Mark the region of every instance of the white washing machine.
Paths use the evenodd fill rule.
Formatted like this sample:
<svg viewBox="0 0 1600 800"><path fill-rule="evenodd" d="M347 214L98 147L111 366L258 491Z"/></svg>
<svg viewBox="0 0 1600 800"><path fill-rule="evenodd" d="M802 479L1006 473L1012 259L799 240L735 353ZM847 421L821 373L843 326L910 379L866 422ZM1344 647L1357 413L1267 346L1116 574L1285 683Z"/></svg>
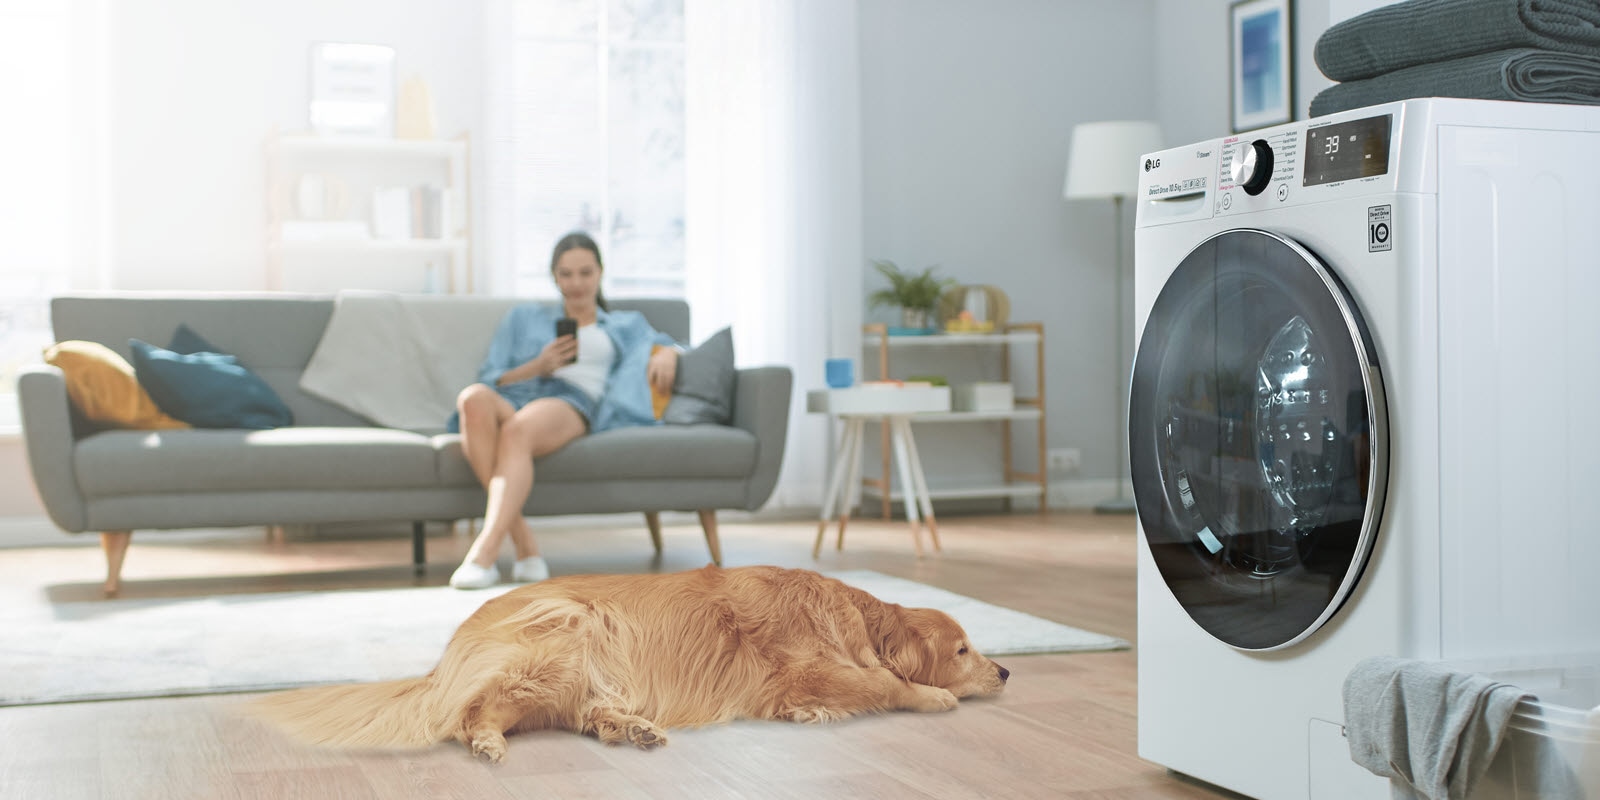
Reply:
<svg viewBox="0 0 1600 800"><path fill-rule="evenodd" d="M1342 681L1355 663L1370 655L1449 659L1600 650L1600 133L1600 108L1433 99L1376 106L1152 153L1142 165L1137 213L1135 307L1139 335L1130 393L1130 455L1140 530L1138 573L1139 754L1176 771L1264 800L1387 798L1388 785L1350 762L1343 734Z"/></svg>

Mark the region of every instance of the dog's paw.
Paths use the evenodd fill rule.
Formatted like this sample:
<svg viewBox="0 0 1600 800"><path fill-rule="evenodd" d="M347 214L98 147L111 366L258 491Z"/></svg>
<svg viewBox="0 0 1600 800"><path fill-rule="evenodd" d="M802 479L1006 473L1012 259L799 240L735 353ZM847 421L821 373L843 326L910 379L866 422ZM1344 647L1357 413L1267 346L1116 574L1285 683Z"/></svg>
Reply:
<svg viewBox="0 0 1600 800"><path fill-rule="evenodd" d="M666 734L652 723L646 722L638 722L628 726L626 732L627 739L641 749L647 750L666 745L668 741Z"/></svg>
<svg viewBox="0 0 1600 800"><path fill-rule="evenodd" d="M503 760L507 752L507 743L503 735L495 734L481 734L472 740L471 749L475 757L484 759L490 763L498 764Z"/></svg>
<svg viewBox="0 0 1600 800"><path fill-rule="evenodd" d="M953 693L943 688L928 686L918 686L916 702L912 709L919 712L937 712L953 710L958 706L959 700Z"/></svg>

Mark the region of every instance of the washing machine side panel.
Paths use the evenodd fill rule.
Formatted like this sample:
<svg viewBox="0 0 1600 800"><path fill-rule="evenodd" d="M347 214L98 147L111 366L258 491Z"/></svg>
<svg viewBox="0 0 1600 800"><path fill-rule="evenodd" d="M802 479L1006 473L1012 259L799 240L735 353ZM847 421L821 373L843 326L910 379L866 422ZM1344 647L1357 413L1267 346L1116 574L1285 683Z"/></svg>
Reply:
<svg viewBox="0 0 1600 800"><path fill-rule="evenodd" d="M1600 147L1600 133L1520 130L1480 126L1440 127L1441 335L1448 344L1441 354L1442 494L1443 531L1446 537L1444 581L1445 656L1453 659L1600 650L1600 537L1595 537L1595 476L1600 474L1600 429L1592 409L1600 390L1600 224L1600 186L1588 168Z"/></svg>

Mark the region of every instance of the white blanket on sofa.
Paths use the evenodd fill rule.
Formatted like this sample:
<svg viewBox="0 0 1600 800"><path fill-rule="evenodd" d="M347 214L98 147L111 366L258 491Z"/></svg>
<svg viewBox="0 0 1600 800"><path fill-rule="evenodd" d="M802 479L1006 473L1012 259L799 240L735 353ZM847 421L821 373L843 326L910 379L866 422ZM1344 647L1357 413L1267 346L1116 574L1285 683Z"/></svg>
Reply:
<svg viewBox="0 0 1600 800"><path fill-rule="evenodd" d="M456 394L474 381L495 329L509 303L503 298L444 297L350 290L339 292L327 327L301 378L300 387L306 392L347 409L380 426L427 432L442 431L453 410Z"/></svg>

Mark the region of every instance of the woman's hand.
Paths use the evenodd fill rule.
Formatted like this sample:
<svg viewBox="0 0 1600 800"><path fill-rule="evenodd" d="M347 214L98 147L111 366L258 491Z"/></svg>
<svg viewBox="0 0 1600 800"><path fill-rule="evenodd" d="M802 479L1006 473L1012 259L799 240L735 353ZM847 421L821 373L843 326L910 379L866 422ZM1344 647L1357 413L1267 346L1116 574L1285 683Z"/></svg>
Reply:
<svg viewBox="0 0 1600 800"><path fill-rule="evenodd" d="M569 334L557 337L545 346L538 357L532 362L537 364L538 374L542 376L550 375L559 368L575 361L578 354L578 344L576 335Z"/></svg>
<svg viewBox="0 0 1600 800"><path fill-rule="evenodd" d="M544 347L539 355L503 373L498 381L498 385L506 385L549 375L559 368L566 365L577 356L578 348L576 335L565 335L554 339Z"/></svg>
<svg viewBox="0 0 1600 800"><path fill-rule="evenodd" d="M674 385L679 354L675 348L669 347L661 347L652 354L649 360L647 370L647 378L652 388L662 394L669 393Z"/></svg>

